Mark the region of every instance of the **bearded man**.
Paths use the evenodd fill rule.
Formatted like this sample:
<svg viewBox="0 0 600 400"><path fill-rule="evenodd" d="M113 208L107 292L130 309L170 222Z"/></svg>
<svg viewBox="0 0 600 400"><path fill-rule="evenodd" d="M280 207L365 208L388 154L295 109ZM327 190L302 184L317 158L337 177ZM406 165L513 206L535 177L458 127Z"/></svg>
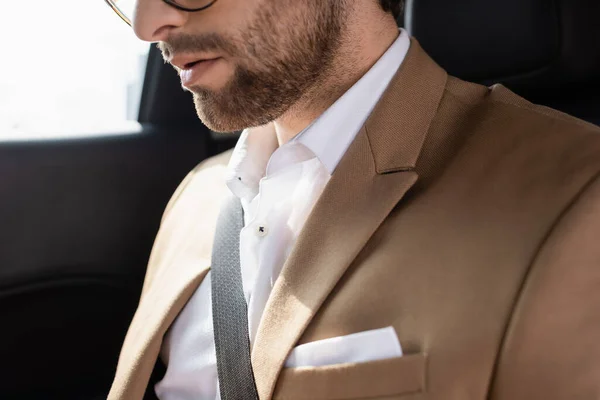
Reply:
<svg viewBox="0 0 600 400"><path fill-rule="evenodd" d="M128 13L120 1L108 1L144 41L158 42L165 58L179 73L183 87L193 94L198 116L213 132L243 131L235 149L204 161L184 180L167 207L147 271L140 303L124 343L109 400L138 400L154 394L159 400L331 399L436 399L556 400L600 398L600 245L600 129L548 108L533 105L500 85L489 88L448 76L396 22L403 5L401 0L134 0Z"/></svg>

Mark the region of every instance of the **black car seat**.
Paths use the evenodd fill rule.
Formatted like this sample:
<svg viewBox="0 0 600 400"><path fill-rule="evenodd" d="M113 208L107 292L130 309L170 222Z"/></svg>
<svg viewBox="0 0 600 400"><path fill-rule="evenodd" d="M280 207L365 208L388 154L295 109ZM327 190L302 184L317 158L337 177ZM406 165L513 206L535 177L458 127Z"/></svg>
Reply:
<svg viewBox="0 0 600 400"><path fill-rule="evenodd" d="M488 85L501 83L532 102L555 108L596 124L600 125L600 0L463 0L459 1L437 0L407 0L403 24L433 58L452 75L463 79Z"/></svg>

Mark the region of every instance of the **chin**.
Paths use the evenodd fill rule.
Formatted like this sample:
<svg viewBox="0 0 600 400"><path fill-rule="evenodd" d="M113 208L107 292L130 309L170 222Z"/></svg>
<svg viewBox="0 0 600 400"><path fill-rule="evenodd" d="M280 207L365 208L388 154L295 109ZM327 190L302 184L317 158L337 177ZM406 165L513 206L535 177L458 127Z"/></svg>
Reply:
<svg viewBox="0 0 600 400"><path fill-rule="evenodd" d="M194 92L194 101L197 114L202 123L212 131L220 133L228 133L242 130L246 127L241 127L236 118L223 111L222 109L202 96Z"/></svg>

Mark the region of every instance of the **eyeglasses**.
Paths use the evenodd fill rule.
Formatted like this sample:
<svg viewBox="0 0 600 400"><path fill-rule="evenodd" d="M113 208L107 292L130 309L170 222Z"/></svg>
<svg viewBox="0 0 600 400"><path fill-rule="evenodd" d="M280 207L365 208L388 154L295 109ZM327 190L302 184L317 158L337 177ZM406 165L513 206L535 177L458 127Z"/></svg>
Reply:
<svg viewBox="0 0 600 400"><path fill-rule="evenodd" d="M217 0L162 0L167 4L177 9L188 12L194 12L201 11L208 8L214 4ZM128 25L132 26L132 18L135 7L136 0L104 0Z"/></svg>

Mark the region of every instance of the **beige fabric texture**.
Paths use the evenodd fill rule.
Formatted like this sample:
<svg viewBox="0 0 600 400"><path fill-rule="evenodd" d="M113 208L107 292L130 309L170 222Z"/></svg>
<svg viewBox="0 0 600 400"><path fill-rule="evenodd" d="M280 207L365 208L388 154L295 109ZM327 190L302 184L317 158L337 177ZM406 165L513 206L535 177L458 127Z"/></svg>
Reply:
<svg viewBox="0 0 600 400"><path fill-rule="evenodd" d="M374 111L340 163L311 214L273 290L260 325L251 356L260 400L281 399L539 400L600 399L600 129L556 111L531 104L499 85L488 88L450 77L413 41L407 58ZM166 331L208 272L216 218L227 188L223 179L231 151L205 161L188 176L167 207L149 264L142 297L123 346L109 400L142 400ZM406 356L390 360L314 368L282 368L287 355L297 344L389 326L394 326Z"/></svg>

